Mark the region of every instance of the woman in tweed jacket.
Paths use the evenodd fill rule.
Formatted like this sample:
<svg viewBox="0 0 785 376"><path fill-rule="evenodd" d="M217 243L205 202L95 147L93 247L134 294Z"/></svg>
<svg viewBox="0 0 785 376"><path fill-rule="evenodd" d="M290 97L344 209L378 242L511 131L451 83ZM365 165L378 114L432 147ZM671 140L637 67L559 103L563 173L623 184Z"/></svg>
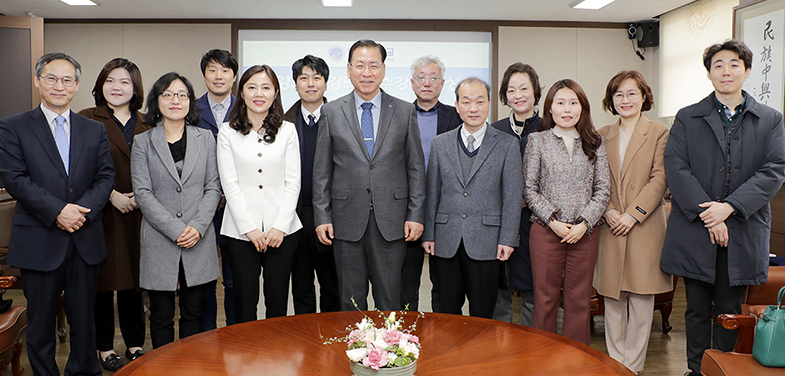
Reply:
<svg viewBox="0 0 785 376"><path fill-rule="evenodd" d="M601 137L594 129L591 119L589 102L582 88L573 80L565 79L556 82L547 93L539 132L530 135L523 161L524 187L524 199L533 212L530 239L530 252L532 264L535 304L533 327L556 333L557 326L556 319L562 282L564 293L564 336L588 345L590 341L589 323L590 319L589 300L598 247L598 236L590 230L600 222L610 198L610 176L606 150Z"/></svg>

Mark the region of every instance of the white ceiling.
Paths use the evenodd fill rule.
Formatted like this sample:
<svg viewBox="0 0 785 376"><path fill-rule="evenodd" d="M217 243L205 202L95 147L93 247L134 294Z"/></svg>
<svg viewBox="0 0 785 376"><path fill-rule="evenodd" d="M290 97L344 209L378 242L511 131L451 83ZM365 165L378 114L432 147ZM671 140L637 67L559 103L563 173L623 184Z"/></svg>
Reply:
<svg viewBox="0 0 785 376"><path fill-rule="evenodd" d="M72 18L81 19L234 19L356 19L441 20L552 21L593 22L627 22L650 19L689 3L695 0L618 0L600 10L574 10L568 6L578 0L354 0L354 6L349 8L324 8L319 0L94 0L100 6L86 7L69 6L58 0L0 0L0 14L11 16L26 16L28 11L40 17L62 19Z"/></svg>

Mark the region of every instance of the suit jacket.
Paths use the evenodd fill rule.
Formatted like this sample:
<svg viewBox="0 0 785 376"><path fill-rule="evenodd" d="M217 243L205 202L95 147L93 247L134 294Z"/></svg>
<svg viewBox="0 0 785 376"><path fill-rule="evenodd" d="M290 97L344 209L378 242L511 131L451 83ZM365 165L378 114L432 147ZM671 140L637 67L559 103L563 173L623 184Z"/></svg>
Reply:
<svg viewBox="0 0 785 376"><path fill-rule="evenodd" d="M131 169L133 186L136 200L143 214L141 232L140 287L151 290L174 291L177 287L180 259L183 264L187 286L194 286L215 280L220 276L214 230L212 219L221 196L216 159L215 139L209 131L193 126L186 126L186 150L181 177L177 171L164 132L164 126L160 125L136 137L133 144ZM200 232L201 238L194 247L187 249L178 246L175 241L187 226L191 226Z"/></svg>
<svg viewBox="0 0 785 376"><path fill-rule="evenodd" d="M366 229L371 212L375 217L376 223L385 240L392 241L403 238L405 221L424 223L425 182L425 166L416 113L412 104L393 97L382 91L382 102L373 156L369 156L363 140L356 111L354 92L322 106L314 162L313 191L315 225L333 223L335 239L350 241L359 241ZM369 210L373 201L373 211Z"/></svg>
<svg viewBox="0 0 785 376"><path fill-rule="evenodd" d="M103 220L107 250L107 255L99 267L99 291L127 290L138 287L140 248L140 227L142 215L140 211L136 210L123 214L109 202L103 209ZM106 105L84 109L79 114L104 124L111 148L111 156L115 170L114 189L122 193L133 192L130 169L131 151L122 132L110 115ZM135 112L134 135L141 133L151 128L146 124L144 114Z"/></svg>
<svg viewBox="0 0 785 376"><path fill-rule="evenodd" d="M455 107L450 105L445 104L439 101L437 107L437 135L441 134L448 131L456 128L462 124L460 117ZM412 103L416 105L416 100Z"/></svg>
<svg viewBox="0 0 785 376"><path fill-rule="evenodd" d="M209 130L216 136L222 123L228 121L231 109L234 105L236 101L236 97L234 95L230 95L230 108L226 112L225 118L218 122L214 117L208 101L208 97L209 93L206 93L196 100L196 106L201 112L201 119L197 126L201 128Z"/></svg>
<svg viewBox="0 0 785 376"><path fill-rule="evenodd" d="M661 271L659 267L666 227L666 217L664 207L664 195L667 188L663 159L663 153L668 137L668 128L664 124L651 121L642 115L636 126L626 150L623 164L620 158L619 119L616 123L600 128L597 132L606 139L606 147L611 173L611 199L606 211L616 210L623 215L627 212L638 221L626 236L614 236L608 224L600 226L600 243L593 284L601 295L618 299L621 291L643 294L656 294L672 290L672 277Z"/></svg>
<svg viewBox="0 0 785 376"><path fill-rule="evenodd" d="M518 234L523 187L521 158L517 139L486 125L486 133L475 157L468 177L464 177L459 154L464 153L458 141L460 127L433 138L431 148L427 176L426 220L423 241L434 241L435 256L449 258L454 256L462 239L469 258L477 260L496 260L498 244L518 247Z"/></svg>
<svg viewBox="0 0 785 376"><path fill-rule="evenodd" d="M42 110L38 107L30 111L4 118L0 122L0 173L8 191L17 201L13 219L9 250L9 264L17 267L40 271L50 271L56 269L64 261L69 245L72 238L77 251L88 265L98 264L106 255L101 211L107 202L114 183L114 170L110 154L110 146L103 124L71 112L70 157L69 170L67 174L48 123ZM57 227L56 218L68 202L91 209L84 226L72 234Z"/></svg>
<svg viewBox="0 0 785 376"><path fill-rule="evenodd" d="M231 128L227 122L222 125L218 136L217 155L221 183L226 197L227 205L220 234L241 240L248 241L245 234L257 228L267 233L271 228L275 228L289 235L299 230L302 225L295 211L300 189L300 156L297 135L294 124L284 121L277 134L274 143L258 142L258 135L252 131L245 135Z"/></svg>
<svg viewBox="0 0 785 376"><path fill-rule="evenodd" d="M756 285L765 283L767 279L771 215L769 202L782 186L785 175L785 132L782 113L758 103L745 91L746 105L738 124L731 135L727 135L723 128L723 122L714 106L714 92L698 103L682 109L677 114L664 153L665 171L673 199L660 266L665 272L714 284L715 278L716 245L711 244L709 236L699 216L704 209L699 207L700 202L721 201L730 203L737 211L724 221L728 228L728 269L731 286ZM725 146L726 137L732 137L729 141L732 171L730 175L730 184L725 195L725 154L722 150Z"/></svg>

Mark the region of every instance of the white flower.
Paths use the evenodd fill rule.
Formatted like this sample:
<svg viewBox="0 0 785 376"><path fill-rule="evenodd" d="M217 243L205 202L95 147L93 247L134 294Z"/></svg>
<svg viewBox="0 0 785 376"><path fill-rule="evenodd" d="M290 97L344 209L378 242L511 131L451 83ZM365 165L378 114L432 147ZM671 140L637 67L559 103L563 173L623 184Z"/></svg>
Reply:
<svg viewBox="0 0 785 376"><path fill-rule="evenodd" d="M388 347L388 345L381 336L377 336L376 339L371 342L373 345L374 346L384 349Z"/></svg>
<svg viewBox="0 0 785 376"><path fill-rule="evenodd" d="M364 348L360 348L351 350L346 350L347 355L351 361L356 362L360 362L366 357L367 353L367 348L362 347Z"/></svg>
<svg viewBox="0 0 785 376"><path fill-rule="evenodd" d="M366 331L368 328L373 327L374 324L366 317L362 319L362 321L357 324L358 329L359 329L362 331Z"/></svg>
<svg viewBox="0 0 785 376"><path fill-rule="evenodd" d="M413 354L416 360L419 356L419 349L416 344L406 341L405 344L403 339L399 344L399 349L401 349L404 355Z"/></svg>

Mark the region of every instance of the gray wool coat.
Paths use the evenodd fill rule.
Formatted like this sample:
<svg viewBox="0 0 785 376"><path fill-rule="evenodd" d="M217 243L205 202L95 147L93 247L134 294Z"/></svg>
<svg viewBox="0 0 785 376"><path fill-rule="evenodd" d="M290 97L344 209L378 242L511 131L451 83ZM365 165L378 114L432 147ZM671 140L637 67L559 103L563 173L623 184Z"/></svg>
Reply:
<svg viewBox="0 0 785 376"><path fill-rule="evenodd" d="M135 137L131 159L131 170L133 187L136 200L143 214L141 235L140 287L151 290L174 291L177 287L180 259L184 268L186 285L190 287L215 280L220 276L214 230L212 222L221 194L216 158L216 146L214 137L210 131L191 126L186 127L186 150L181 177L177 171L164 132L164 127L160 125ZM201 237L194 247L186 249L177 245L176 240L187 226L191 226L199 232Z"/></svg>
<svg viewBox="0 0 785 376"><path fill-rule="evenodd" d="M673 198L660 265L664 272L713 284L715 280L715 263L717 246L712 244L708 232L699 216L704 209L698 205L710 201L729 202L737 211L725 220L729 233L728 256L730 286L759 285L767 281L771 213L768 203L781 187L785 176L785 131L782 114L767 106L759 104L745 91L746 105L741 116L741 122L730 135L725 133L722 120L715 107L713 93L698 103L682 109L677 114L664 151L665 173ZM722 150L726 137L730 137L731 173L727 196L724 191L725 181L725 156Z"/></svg>

